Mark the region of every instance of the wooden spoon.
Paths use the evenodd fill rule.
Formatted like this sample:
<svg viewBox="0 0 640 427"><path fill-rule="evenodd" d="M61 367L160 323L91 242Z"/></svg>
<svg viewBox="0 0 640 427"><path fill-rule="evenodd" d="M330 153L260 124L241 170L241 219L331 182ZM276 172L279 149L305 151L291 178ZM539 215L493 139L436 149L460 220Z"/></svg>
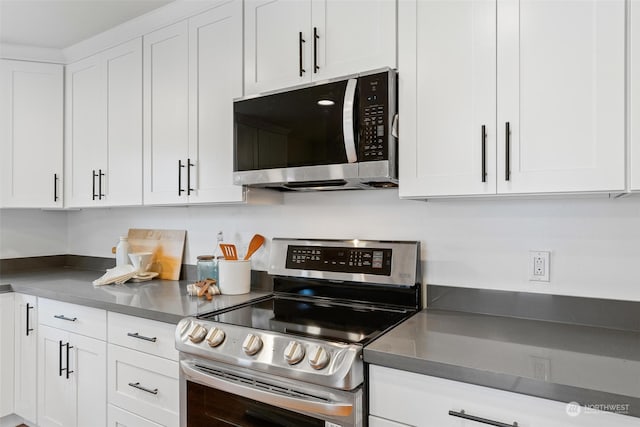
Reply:
<svg viewBox="0 0 640 427"><path fill-rule="evenodd" d="M249 260L252 255L264 244L265 240L263 236L259 234L255 234L252 238L249 244L247 252L244 258L244 260Z"/></svg>

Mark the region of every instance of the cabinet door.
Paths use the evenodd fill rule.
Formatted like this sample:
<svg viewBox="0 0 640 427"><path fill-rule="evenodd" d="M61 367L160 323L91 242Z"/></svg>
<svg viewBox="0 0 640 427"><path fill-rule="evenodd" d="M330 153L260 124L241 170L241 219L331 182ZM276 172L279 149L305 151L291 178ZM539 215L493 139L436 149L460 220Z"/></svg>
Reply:
<svg viewBox="0 0 640 427"><path fill-rule="evenodd" d="M66 379L66 373L60 369L66 367L66 347L60 346L69 342L70 333L39 324L38 339L38 412L37 417L39 427L57 426L62 427L75 427L75 398L74 374L70 374L70 379Z"/></svg>
<svg viewBox="0 0 640 427"><path fill-rule="evenodd" d="M104 77L104 68L101 63L101 56L98 54L67 66L66 71L65 157L67 166L65 172L65 196L66 206L73 207L95 206L103 204L99 192L100 173L106 174L107 170L106 119L106 106Z"/></svg>
<svg viewBox="0 0 640 427"><path fill-rule="evenodd" d="M76 420L75 426L80 427L86 426L105 427L107 420L106 410L107 406L106 373L106 342L76 334L71 334L70 342L73 347L69 363L69 367L73 372L75 388L74 402L77 402L74 415Z"/></svg>
<svg viewBox="0 0 640 427"><path fill-rule="evenodd" d="M62 207L63 141L63 69L61 65L18 61L0 60L0 203L0 207L35 207L39 208Z"/></svg>
<svg viewBox="0 0 640 427"><path fill-rule="evenodd" d="M631 172L630 187L631 190L640 190L640 0L631 0L629 4L630 21L629 30L629 62L628 83L629 105L629 116L630 168Z"/></svg>
<svg viewBox="0 0 640 427"><path fill-rule="evenodd" d="M246 94L252 94L294 85L310 81L313 71L312 54L313 35L311 31L311 0L246 0L245 5L245 86Z"/></svg>
<svg viewBox="0 0 640 427"><path fill-rule="evenodd" d="M0 294L0 344L0 383L0 418L14 412L14 337L14 297L13 293Z"/></svg>
<svg viewBox="0 0 640 427"><path fill-rule="evenodd" d="M625 4L622 0L567 0L551 1L529 0L499 0L497 14L498 71L497 75L498 95L498 148L498 193L525 193L603 191L619 191L625 188Z"/></svg>
<svg viewBox="0 0 640 427"><path fill-rule="evenodd" d="M190 192L189 203L216 202L241 202L245 199L243 187L232 184L233 163L233 99L242 96L242 1L232 1L189 20L190 111L189 158L194 165L190 170L191 187L195 190Z"/></svg>
<svg viewBox="0 0 640 427"><path fill-rule="evenodd" d="M108 150L107 155L107 172L103 180L103 190L106 197L106 204L110 206L135 205L142 205L142 40L138 38L109 50L103 54L106 77L106 134Z"/></svg>
<svg viewBox="0 0 640 427"><path fill-rule="evenodd" d="M14 391L15 401L14 410L15 414L31 422L36 422L37 382L37 338L38 334L37 305L37 297L16 293L14 305L15 313L15 346Z"/></svg>
<svg viewBox="0 0 640 427"><path fill-rule="evenodd" d="M364 2L360 0L312 0L312 28L310 36L310 45L312 52L312 62L309 67L314 81L386 67L396 68L396 0L372 0Z"/></svg>
<svg viewBox="0 0 640 427"><path fill-rule="evenodd" d="M495 192L495 114L496 96L495 73L496 46L495 0L472 0L458 1L432 0L418 1L400 1L399 8L399 66L402 71L399 75L400 154L400 197L491 194Z"/></svg>
<svg viewBox="0 0 640 427"><path fill-rule="evenodd" d="M159 204L186 203L186 165L188 146L188 77L188 22L185 20L154 32L144 37L143 55L144 71L144 150L144 204Z"/></svg>

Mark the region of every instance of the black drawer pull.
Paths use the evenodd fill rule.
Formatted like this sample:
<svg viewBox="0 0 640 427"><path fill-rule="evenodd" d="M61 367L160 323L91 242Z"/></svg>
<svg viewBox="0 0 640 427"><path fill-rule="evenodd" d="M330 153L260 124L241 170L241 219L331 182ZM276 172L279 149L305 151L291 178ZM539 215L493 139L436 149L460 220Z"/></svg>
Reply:
<svg viewBox="0 0 640 427"><path fill-rule="evenodd" d="M130 337L137 338L143 340L154 342L158 341L157 340L157 337L148 337L140 335L136 332L137 333L128 333L126 334Z"/></svg>
<svg viewBox="0 0 640 427"><path fill-rule="evenodd" d="M303 35L302 32L299 32L299 37L298 41L299 47L299 75L301 78L306 71L303 67L303 43L307 42L303 39Z"/></svg>
<svg viewBox="0 0 640 427"><path fill-rule="evenodd" d="M467 414L462 410L458 412L450 410L448 413L451 417L452 416L472 421L489 425L499 427L518 427L518 423L513 421L513 424L508 424L479 417Z"/></svg>
<svg viewBox="0 0 640 427"><path fill-rule="evenodd" d="M134 383L128 383L128 385L132 387L146 392L152 394L156 395L158 394L158 390L157 388L153 390L152 390L139 385L141 384L138 382Z"/></svg>
<svg viewBox="0 0 640 427"><path fill-rule="evenodd" d="M26 336L29 336L29 332L34 331L34 329L30 327L29 314L29 310L33 309L35 308L28 303L26 305Z"/></svg>
<svg viewBox="0 0 640 427"><path fill-rule="evenodd" d="M505 128L505 180L509 182L511 173L510 168L510 138L511 134L510 127L510 123L506 121Z"/></svg>
<svg viewBox="0 0 640 427"><path fill-rule="evenodd" d="M75 322L77 319L76 317L72 318L69 318L63 315L54 315L54 319L55 318L63 320Z"/></svg>
<svg viewBox="0 0 640 427"><path fill-rule="evenodd" d="M487 136L486 131L486 125L482 125L481 130L481 146L482 150L481 163L481 180L483 183L486 182L487 173L486 170L486 140Z"/></svg>

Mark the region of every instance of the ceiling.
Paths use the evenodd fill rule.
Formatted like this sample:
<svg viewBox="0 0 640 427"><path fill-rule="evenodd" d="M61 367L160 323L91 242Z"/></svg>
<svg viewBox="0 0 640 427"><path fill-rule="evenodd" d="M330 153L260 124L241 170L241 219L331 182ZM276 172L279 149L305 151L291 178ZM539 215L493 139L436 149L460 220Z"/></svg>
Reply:
<svg viewBox="0 0 640 427"><path fill-rule="evenodd" d="M171 2L173 0L0 0L0 43L60 49L68 47L117 25Z"/></svg>

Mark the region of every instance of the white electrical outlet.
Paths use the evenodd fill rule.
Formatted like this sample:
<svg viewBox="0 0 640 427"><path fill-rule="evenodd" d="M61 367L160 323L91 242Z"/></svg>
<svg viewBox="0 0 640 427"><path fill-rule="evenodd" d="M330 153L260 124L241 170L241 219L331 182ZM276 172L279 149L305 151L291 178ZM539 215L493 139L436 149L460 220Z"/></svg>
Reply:
<svg viewBox="0 0 640 427"><path fill-rule="evenodd" d="M538 281L549 282L550 272L550 251L529 251L529 263L528 267L529 273L529 281Z"/></svg>

